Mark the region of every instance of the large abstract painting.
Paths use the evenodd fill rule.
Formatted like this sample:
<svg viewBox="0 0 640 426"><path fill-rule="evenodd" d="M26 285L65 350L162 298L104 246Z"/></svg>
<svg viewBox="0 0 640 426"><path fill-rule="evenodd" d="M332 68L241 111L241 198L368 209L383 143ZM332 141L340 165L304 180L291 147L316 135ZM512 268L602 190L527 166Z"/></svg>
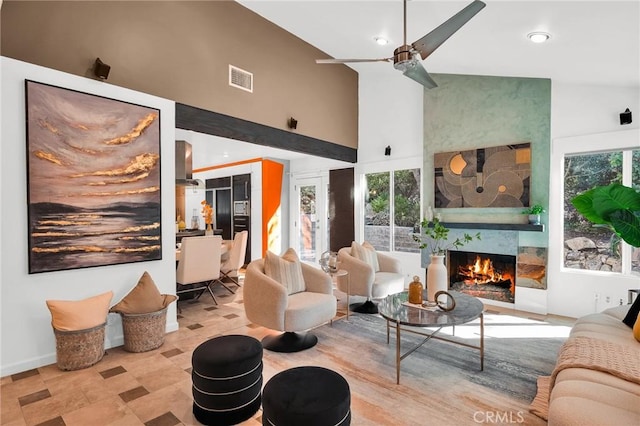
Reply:
<svg viewBox="0 0 640 426"><path fill-rule="evenodd" d="M29 273L36 273L161 259L160 141L160 110L26 80L27 127L27 151L29 242Z"/></svg>
<svg viewBox="0 0 640 426"><path fill-rule="evenodd" d="M531 167L531 154L530 143L517 144L434 154L435 192L435 207L442 208L490 207L518 207L529 206Z"/></svg>

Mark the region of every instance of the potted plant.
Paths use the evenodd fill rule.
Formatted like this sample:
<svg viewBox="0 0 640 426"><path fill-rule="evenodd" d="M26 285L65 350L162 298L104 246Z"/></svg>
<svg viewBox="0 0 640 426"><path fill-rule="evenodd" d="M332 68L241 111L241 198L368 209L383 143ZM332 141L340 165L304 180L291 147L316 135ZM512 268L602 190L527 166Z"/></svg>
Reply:
<svg viewBox="0 0 640 426"><path fill-rule="evenodd" d="M540 225L540 215L546 211L543 206L539 204L534 204L534 205L522 211L522 214L528 214L528 220L529 224L536 225Z"/></svg>
<svg viewBox="0 0 640 426"><path fill-rule="evenodd" d="M640 247L640 193L633 188L615 183L605 186L597 186L573 198L571 202L580 214L597 226L604 226L609 228L620 238L634 247Z"/></svg>
<svg viewBox="0 0 640 426"><path fill-rule="evenodd" d="M435 295L438 291L446 291L448 288L448 283L447 270L444 264L444 256L447 250L452 249L457 249L474 240L475 239L480 240L480 232L473 235L466 233L452 241L449 241L449 233L450 229L443 225L437 217L430 220L424 218L421 222L421 227L424 234L413 234L413 239L420 244L420 249L427 249L430 254L431 261L427 269L427 300L434 303Z"/></svg>
<svg viewBox="0 0 640 426"><path fill-rule="evenodd" d="M427 249L432 256L444 256L447 250L452 249L457 249L472 241L474 239L481 240L479 232L474 235L464 233L462 238L459 237L452 241L448 241L448 236L450 229L444 226L437 217L430 220L424 218L421 222L421 229L425 235L413 234L413 239L420 244L420 249Z"/></svg>

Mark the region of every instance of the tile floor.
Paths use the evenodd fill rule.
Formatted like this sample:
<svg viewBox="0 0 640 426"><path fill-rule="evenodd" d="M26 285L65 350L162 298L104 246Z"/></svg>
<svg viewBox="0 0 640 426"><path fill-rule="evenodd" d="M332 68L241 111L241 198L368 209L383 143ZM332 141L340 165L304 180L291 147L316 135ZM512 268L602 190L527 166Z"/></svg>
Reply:
<svg viewBox="0 0 640 426"><path fill-rule="evenodd" d="M241 288L233 295L218 285L215 292L220 305L215 306L209 294L203 294L196 302L186 300L179 303L180 311L178 315L179 330L166 335L164 344L158 349L142 353L128 353L120 347L108 349L101 361L91 367L75 371L62 371L54 364L1 378L1 404L0 425L5 426L32 425L46 426L71 425L85 426L112 425L132 426L139 425L154 426L193 425L199 424L192 414L191 379L191 353L201 342L223 334L247 334L260 339L269 331L250 323L244 313ZM244 425L261 425L261 411L257 412L253 418L246 421ZM264 383L272 372L264 371Z"/></svg>
<svg viewBox="0 0 640 426"><path fill-rule="evenodd" d="M108 349L101 361L89 368L69 372L60 370L55 364L1 378L0 426L40 425L45 426L98 426L103 425L126 426L154 426L199 425L192 413L191 378L191 352L202 342L222 334L245 334L259 339L273 332L251 323L245 318L241 287L232 295L220 286L214 289L220 305L215 306L210 296L204 293L198 301L180 301L179 329L166 335L164 343L159 349L141 353L128 353L121 347ZM263 357L263 384L279 371L299 365L323 365L346 374L352 389L352 424L367 426L420 424L430 403L437 405L439 396L424 390L418 381L412 385L409 377L401 386L396 385L391 370L376 374L381 368L380 363L359 359L357 363L352 362L368 342L355 340L346 347L340 339L335 347L325 340L313 349L294 354L278 354L265 351ZM517 401L498 395L485 395L461 400L459 409L474 405L526 410L526 402ZM343 319L346 306L344 295L336 292L338 299L338 314L334 320ZM256 426L261 424L261 410L242 424L244 426ZM527 417L531 425L544 424L540 419ZM451 403L450 395L443 393L440 403ZM545 319L525 313L519 313L523 316L538 320ZM402 409L403 420L392 414ZM497 309L492 306L487 312ZM342 335L347 339L354 336Z"/></svg>

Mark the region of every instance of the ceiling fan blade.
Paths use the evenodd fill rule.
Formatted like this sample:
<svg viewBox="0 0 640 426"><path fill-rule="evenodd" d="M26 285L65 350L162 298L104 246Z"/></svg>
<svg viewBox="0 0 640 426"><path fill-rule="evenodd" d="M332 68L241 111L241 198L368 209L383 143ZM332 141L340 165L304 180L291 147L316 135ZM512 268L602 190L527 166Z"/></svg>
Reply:
<svg viewBox="0 0 640 426"><path fill-rule="evenodd" d="M380 58L378 59L316 59L316 63L321 64L336 64L353 63L376 62L390 62L394 58Z"/></svg>
<svg viewBox="0 0 640 426"><path fill-rule="evenodd" d="M470 4L439 26L423 37L412 44L413 48L420 53L422 60L426 59L432 53L452 35L458 30L481 10L487 5L479 0L475 0Z"/></svg>
<svg viewBox="0 0 640 426"><path fill-rule="evenodd" d="M419 61L415 60L412 64L410 64L402 74L406 76L421 84L428 89L437 87L436 83L431 77L426 70Z"/></svg>

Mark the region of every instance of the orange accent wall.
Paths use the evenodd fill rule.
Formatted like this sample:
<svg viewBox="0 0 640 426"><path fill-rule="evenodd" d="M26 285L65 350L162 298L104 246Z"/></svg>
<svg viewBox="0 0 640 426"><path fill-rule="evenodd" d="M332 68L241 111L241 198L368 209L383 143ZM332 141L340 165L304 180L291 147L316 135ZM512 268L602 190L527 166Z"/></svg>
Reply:
<svg viewBox="0 0 640 426"><path fill-rule="evenodd" d="M271 236L280 234L280 218L278 211L281 205L281 198L283 175L284 168L283 164L268 160L262 160L262 167L262 256L264 257L268 249Z"/></svg>

